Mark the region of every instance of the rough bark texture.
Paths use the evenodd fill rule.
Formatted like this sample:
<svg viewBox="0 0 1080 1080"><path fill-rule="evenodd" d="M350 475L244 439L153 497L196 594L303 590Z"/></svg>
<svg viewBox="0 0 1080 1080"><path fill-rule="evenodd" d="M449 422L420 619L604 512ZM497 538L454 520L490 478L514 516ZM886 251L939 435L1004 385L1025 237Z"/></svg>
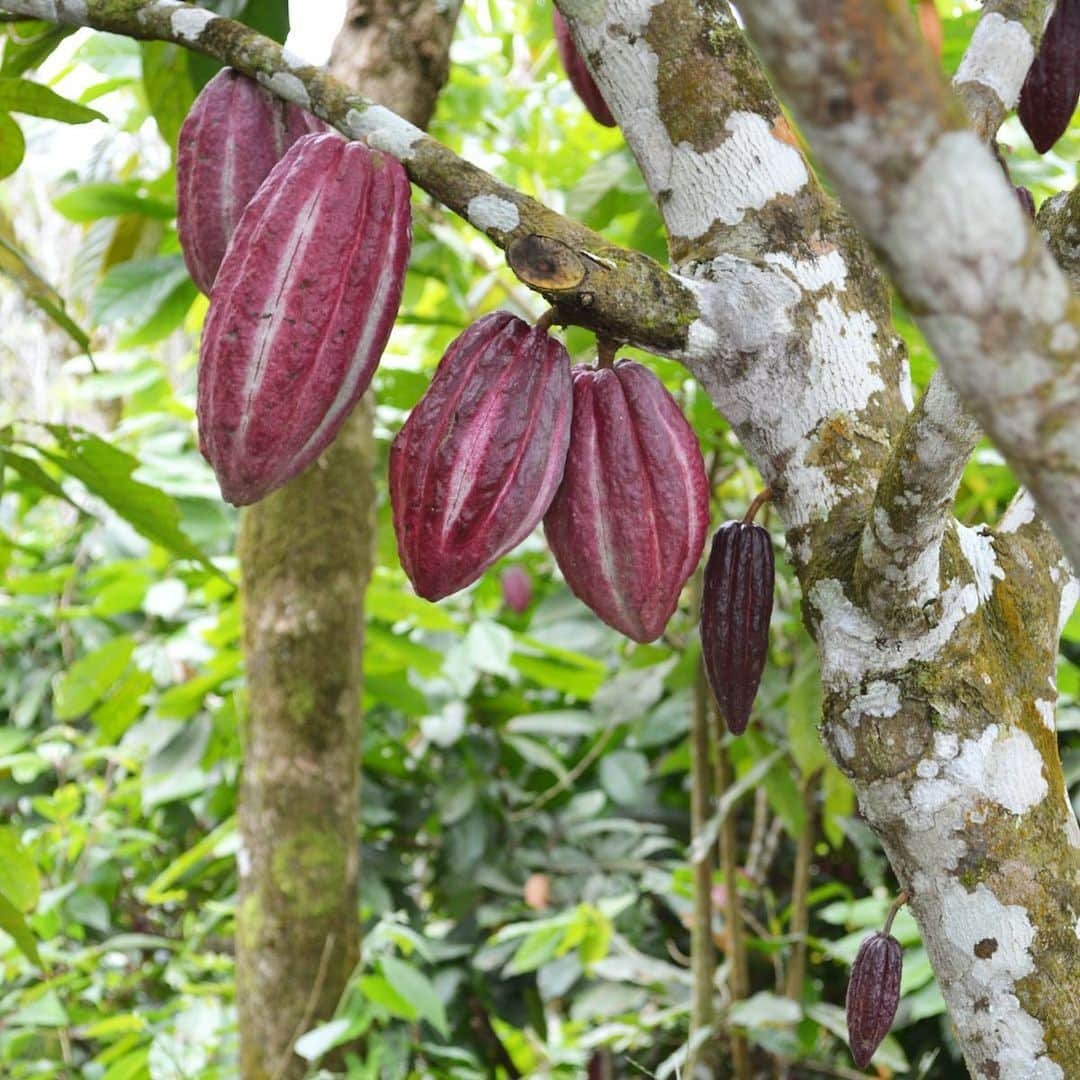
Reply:
<svg viewBox="0 0 1080 1080"><path fill-rule="evenodd" d="M249 704L239 816L243 842L237 937L237 988L241 1042L241 1071L245 1080L281 1080L303 1076L307 1064L290 1052L297 1035L332 1014L358 957L359 812L363 597L372 567L374 532L372 398L362 400L324 457L294 481L245 513L239 551L243 572ZM365 5L369 18L360 18L354 5L336 42L331 63L339 75L424 126L447 73L448 48L458 8L424 0L418 3Z"/></svg>

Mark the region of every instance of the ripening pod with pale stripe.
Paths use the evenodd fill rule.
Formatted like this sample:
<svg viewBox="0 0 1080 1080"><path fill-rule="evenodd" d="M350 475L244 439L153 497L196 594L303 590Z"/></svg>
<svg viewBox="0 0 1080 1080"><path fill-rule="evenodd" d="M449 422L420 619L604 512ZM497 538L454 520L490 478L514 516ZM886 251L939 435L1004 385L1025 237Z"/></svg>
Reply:
<svg viewBox="0 0 1080 1080"><path fill-rule="evenodd" d="M589 113L599 124L609 127L616 127L616 121L601 94L584 60L573 41L567 23L556 9L553 15L554 35L557 48L563 68L571 85Z"/></svg>
<svg viewBox="0 0 1080 1080"><path fill-rule="evenodd" d="M768 530L746 521L728 521L719 528L714 538L704 573L700 625L703 661L709 683L721 714L733 735L741 734L746 728L767 658L775 572L773 551Z"/></svg>
<svg viewBox="0 0 1080 1080"><path fill-rule="evenodd" d="M197 407L201 450L215 470L224 498L237 505L252 504L297 475L327 447L370 382L398 311L411 242L410 187L400 163L362 144L328 133L307 135L295 143L264 181L241 217L214 284L200 352Z"/></svg>
<svg viewBox="0 0 1080 1080"><path fill-rule="evenodd" d="M887 932L872 933L863 941L852 966L846 1000L846 1009L849 1043L854 1061L859 1068L865 1068L890 1030L899 1005L902 968L902 951L899 942Z"/></svg>
<svg viewBox="0 0 1080 1080"><path fill-rule="evenodd" d="M275 164L300 137L329 130L325 124L304 110L277 97L250 78L228 67L211 78L197 98L179 130L177 160L177 229L188 271L197 287L208 295L241 214Z"/></svg>
<svg viewBox="0 0 1080 1080"><path fill-rule="evenodd" d="M422 400L415 407L391 446L389 485L400 560L417 593L428 600L437 600L472 584L494 562L528 536L546 512L563 475L570 430L572 399L569 356L562 344L547 333L504 311L483 316L449 345Z"/></svg>
<svg viewBox="0 0 1080 1080"><path fill-rule="evenodd" d="M605 622L637 642L650 642L660 636L677 606L681 589L698 564L708 527L708 484L697 438L676 403L656 376L639 363L623 360L610 367L576 367L573 371L573 419L564 479L543 522L548 543L570 589Z"/></svg>
<svg viewBox="0 0 1080 1080"><path fill-rule="evenodd" d="M1020 94L1018 116L1038 152L1045 153L1055 144L1068 127L1080 97L1080 0L1058 0L1057 5L1046 27L1040 48L1028 71Z"/></svg>

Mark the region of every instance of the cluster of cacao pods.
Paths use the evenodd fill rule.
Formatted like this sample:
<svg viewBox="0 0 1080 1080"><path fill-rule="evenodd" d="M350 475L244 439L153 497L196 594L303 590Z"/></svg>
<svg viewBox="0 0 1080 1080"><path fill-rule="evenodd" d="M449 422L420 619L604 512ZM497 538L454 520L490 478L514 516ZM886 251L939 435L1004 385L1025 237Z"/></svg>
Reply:
<svg viewBox="0 0 1080 1080"><path fill-rule="evenodd" d="M681 589L700 559L708 524L708 493L703 461L693 432L671 395L645 366L626 360L608 366L571 368L567 351L540 326L532 327L508 313L498 312L482 318L451 343L428 389L394 440L390 460L390 495L401 563L420 596L434 600L466 587L543 521L550 548L571 590L607 623L640 643L658 638L677 605ZM528 604L517 587L506 593L514 608Z"/></svg>
<svg viewBox="0 0 1080 1080"><path fill-rule="evenodd" d="M900 943L889 933L896 912L907 899L907 893L902 893L890 911L884 929L868 936L862 943L852 966L846 998L846 1009L849 1043L854 1061L859 1068L865 1068L891 1028L899 1005L902 968L902 951Z"/></svg>
<svg viewBox="0 0 1080 1080"><path fill-rule="evenodd" d="M293 105L286 104L243 75L226 68L205 86L180 130L178 161L178 230L191 277L211 299L200 350L197 409L200 448L213 467L224 497L238 506L253 503L299 474L328 446L371 380L398 311L411 242L410 189L405 172L397 161L358 142L349 142Z"/></svg>
<svg viewBox="0 0 1080 1080"><path fill-rule="evenodd" d="M1057 0L1056 7L1046 27L1040 47L1027 73L1020 95L1018 115L1034 146L1039 153L1045 153L1056 143L1068 126L1080 99L1080 0Z"/></svg>

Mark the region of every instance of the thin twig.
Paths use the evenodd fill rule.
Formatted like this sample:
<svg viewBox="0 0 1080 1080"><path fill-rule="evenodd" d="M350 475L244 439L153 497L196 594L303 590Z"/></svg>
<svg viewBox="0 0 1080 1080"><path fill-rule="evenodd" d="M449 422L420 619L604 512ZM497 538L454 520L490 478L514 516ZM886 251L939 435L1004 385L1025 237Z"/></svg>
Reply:
<svg viewBox="0 0 1080 1080"><path fill-rule="evenodd" d="M335 936L333 932L329 932L325 939L315 979L303 1013L272 1076L272 1080L280 1080L287 1072L295 1043L311 1024L328 970L330 956L334 947Z"/></svg>
<svg viewBox="0 0 1080 1080"><path fill-rule="evenodd" d="M575 782L603 752L615 731L615 724L605 730L585 755L564 776L525 807L509 815L511 821L521 820L545 805Z"/></svg>
<svg viewBox="0 0 1080 1080"><path fill-rule="evenodd" d="M793 877L791 911L787 931L794 939L787 975L785 996L794 1001L801 1000L806 964L806 941L809 919L808 899L811 865L816 829L816 798L820 783L821 771L817 770L805 779L803 786L804 825L799 838Z"/></svg>

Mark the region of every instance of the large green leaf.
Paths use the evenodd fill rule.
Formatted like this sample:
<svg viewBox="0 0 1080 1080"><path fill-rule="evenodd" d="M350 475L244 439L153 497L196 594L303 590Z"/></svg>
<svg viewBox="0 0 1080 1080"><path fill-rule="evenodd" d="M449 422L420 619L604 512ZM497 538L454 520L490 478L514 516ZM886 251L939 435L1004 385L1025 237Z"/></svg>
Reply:
<svg viewBox="0 0 1080 1080"><path fill-rule="evenodd" d="M58 443L57 450L38 449L39 453L68 474L82 482L90 492L99 497L145 538L180 556L201 562L216 573L220 573L205 554L186 535L179 526L180 514L175 501L163 492L133 479L132 474L139 464L136 459L94 435L80 429L51 424L48 428Z"/></svg>
<svg viewBox="0 0 1080 1080"><path fill-rule="evenodd" d="M433 984L424 974L412 966L391 956L383 956L380 963L383 975L394 989L413 1005L419 1018L426 1020L444 1037L448 1037L448 1025L444 1007Z"/></svg>
<svg viewBox="0 0 1080 1080"><path fill-rule="evenodd" d="M98 649L78 660L57 678L54 688L54 714L61 720L73 719L87 712L97 704L124 673L133 653L136 644L134 638L124 636L111 639Z"/></svg>
<svg viewBox="0 0 1080 1080"><path fill-rule="evenodd" d="M0 179L6 178L15 172L23 161L25 154L25 141L21 128L8 112L0 112Z"/></svg>
<svg viewBox="0 0 1080 1080"><path fill-rule="evenodd" d="M22 846L18 832L13 827L0 827L0 891L20 911L27 912L33 909L38 900L40 889L39 873L33 859Z"/></svg>
<svg viewBox="0 0 1080 1080"><path fill-rule="evenodd" d="M35 938L26 923L22 915L7 897L0 893L0 930L9 935L23 954L34 963L41 967L41 962Z"/></svg>
<svg viewBox="0 0 1080 1080"><path fill-rule="evenodd" d="M76 28L43 21L20 21L11 25L3 46L3 57L0 66L0 76L11 77L20 75L42 63L65 38L74 33Z"/></svg>
<svg viewBox="0 0 1080 1080"><path fill-rule="evenodd" d="M188 64L188 50L172 43L160 42L143 42L141 46L143 82L148 102L162 136L175 152L179 130L195 96Z"/></svg>
<svg viewBox="0 0 1080 1080"><path fill-rule="evenodd" d="M69 220L78 223L85 223L105 217L112 217L132 213L156 219L168 220L174 217L176 212L175 204L144 195L144 185L137 181L118 183L90 183L74 188L53 200L54 207Z"/></svg>
<svg viewBox="0 0 1080 1080"><path fill-rule="evenodd" d="M107 120L102 113L62 97L48 87L25 79L0 76L0 111L10 111L59 121L72 124L79 124L97 120Z"/></svg>

